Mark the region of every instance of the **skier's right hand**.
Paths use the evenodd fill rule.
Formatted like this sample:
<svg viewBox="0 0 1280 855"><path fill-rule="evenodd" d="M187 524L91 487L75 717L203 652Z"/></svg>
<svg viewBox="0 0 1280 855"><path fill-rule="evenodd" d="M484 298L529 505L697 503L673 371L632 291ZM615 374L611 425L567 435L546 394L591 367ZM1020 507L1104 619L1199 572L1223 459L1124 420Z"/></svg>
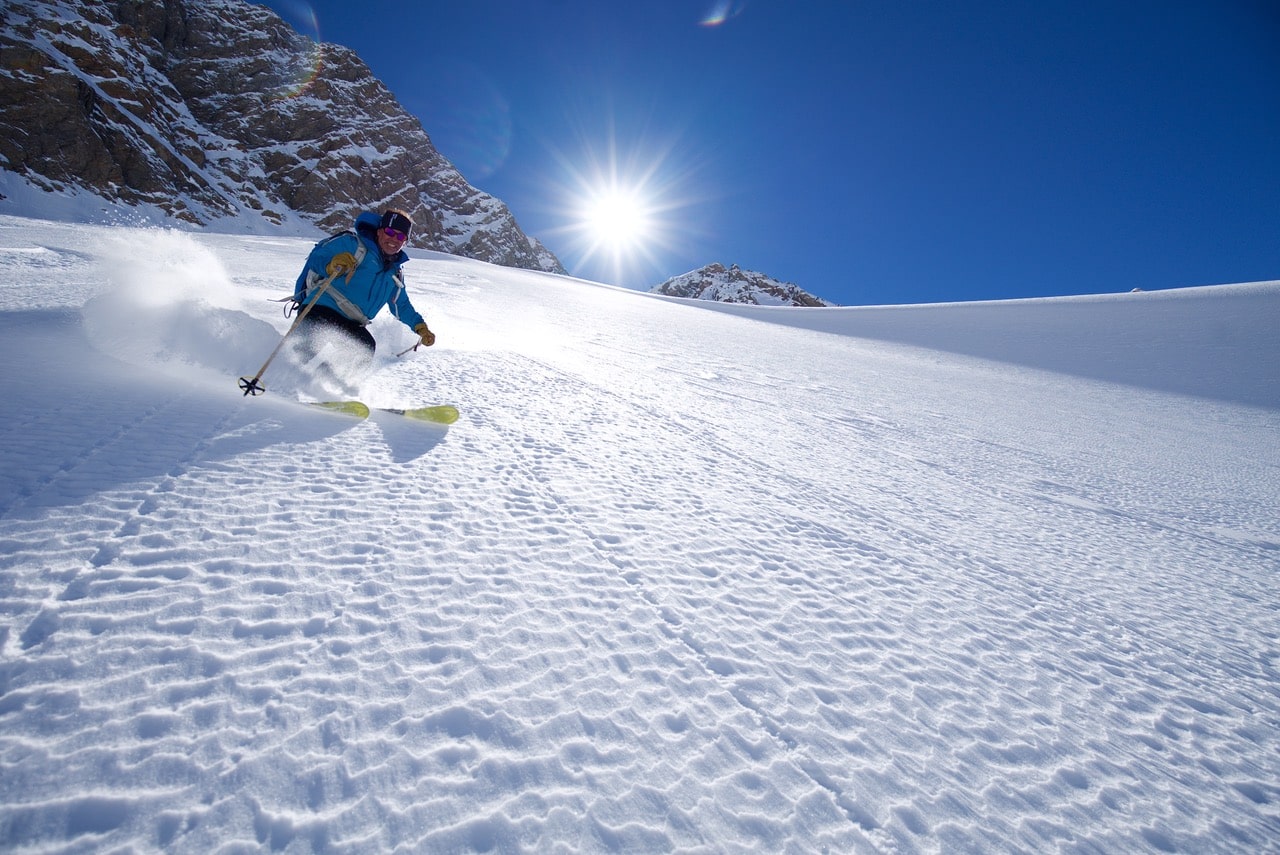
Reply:
<svg viewBox="0 0 1280 855"><path fill-rule="evenodd" d="M348 252L343 252L334 256L328 263L326 267L326 273L331 277L335 278L343 273L346 273L345 282L349 283L356 269L356 261L354 256Z"/></svg>

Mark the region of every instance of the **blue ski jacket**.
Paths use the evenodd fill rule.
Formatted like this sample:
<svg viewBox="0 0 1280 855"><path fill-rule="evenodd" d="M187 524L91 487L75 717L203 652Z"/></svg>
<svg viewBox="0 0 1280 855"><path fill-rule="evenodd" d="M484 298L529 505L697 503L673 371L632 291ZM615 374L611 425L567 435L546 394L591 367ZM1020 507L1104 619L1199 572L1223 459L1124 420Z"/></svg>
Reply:
<svg viewBox="0 0 1280 855"><path fill-rule="evenodd" d="M375 237L381 218L374 212L363 212L355 220L355 230L337 234L318 243L311 252L295 284L294 299L300 303L306 302L309 290L328 277L326 267L336 255L344 252L351 253L357 260L357 268L348 283L345 275L336 277L330 284L328 291L316 300L316 305L326 306L362 325L367 325L385 305L392 314L411 329L425 321L412 305L405 289L401 267L410 257L402 250L394 257L384 257Z"/></svg>

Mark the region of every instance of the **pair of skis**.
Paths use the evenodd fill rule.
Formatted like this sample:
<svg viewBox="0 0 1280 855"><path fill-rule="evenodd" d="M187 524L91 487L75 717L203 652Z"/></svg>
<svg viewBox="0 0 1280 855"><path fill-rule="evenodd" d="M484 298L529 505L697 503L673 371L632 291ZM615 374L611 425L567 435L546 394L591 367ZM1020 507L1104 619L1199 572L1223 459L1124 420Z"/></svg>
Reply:
<svg viewBox="0 0 1280 855"><path fill-rule="evenodd" d="M459 411L455 407L447 405L439 405L409 409L387 408L373 408L378 412L383 412L401 416L414 420L442 425L451 425L459 419ZM362 402L354 400L341 401L315 402L310 405L362 420L370 416L371 408Z"/></svg>

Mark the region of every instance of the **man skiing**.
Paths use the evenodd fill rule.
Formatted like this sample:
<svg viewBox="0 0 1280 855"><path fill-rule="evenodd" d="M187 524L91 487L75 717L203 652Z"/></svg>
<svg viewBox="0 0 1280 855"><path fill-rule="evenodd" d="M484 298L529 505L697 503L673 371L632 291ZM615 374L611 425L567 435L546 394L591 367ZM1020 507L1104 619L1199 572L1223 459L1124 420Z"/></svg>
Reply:
<svg viewBox="0 0 1280 855"><path fill-rule="evenodd" d="M354 231L343 232L316 244L296 282L293 298L299 308L312 299L316 301L299 325L297 352L301 363L319 362L313 367L322 378L334 381L345 391L353 392L354 383L364 376L372 362L377 343L366 327L384 306L419 337L421 345L432 346L436 338L409 300L400 266L409 259L403 248L414 225L406 213L397 209L386 209L381 215L366 211L357 216ZM329 278L329 285L317 296L313 291Z"/></svg>

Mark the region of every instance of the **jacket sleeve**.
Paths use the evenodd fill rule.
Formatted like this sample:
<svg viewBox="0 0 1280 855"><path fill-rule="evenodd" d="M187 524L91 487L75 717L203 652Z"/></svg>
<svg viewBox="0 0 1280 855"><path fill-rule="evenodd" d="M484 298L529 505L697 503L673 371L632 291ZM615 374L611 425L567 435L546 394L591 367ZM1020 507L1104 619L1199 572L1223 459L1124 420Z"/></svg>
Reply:
<svg viewBox="0 0 1280 855"><path fill-rule="evenodd" d="M409 298L407 289L401 287L398 294L390 305L393 314L411 329L420 324L425 322L421 314L416 311Z"/></svg>

